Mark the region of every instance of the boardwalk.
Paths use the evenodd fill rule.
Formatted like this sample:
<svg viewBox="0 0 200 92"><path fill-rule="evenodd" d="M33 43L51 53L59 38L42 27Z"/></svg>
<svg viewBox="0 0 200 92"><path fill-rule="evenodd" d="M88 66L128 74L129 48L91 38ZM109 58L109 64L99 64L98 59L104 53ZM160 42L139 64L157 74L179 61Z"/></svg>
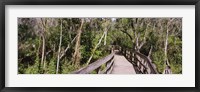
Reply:
<svg viewBox="0 0 200 92"><path fill-rule="evenodd" d="M117 53L114 57L115 61L114 62L113 70L112 70L111 74L136 74L135 69L134 71L133 65L129 62L128 61L124 56L121 55L117 55Z"/></svg>
<svg viewBox="0 0 200 92"><path fill-rule="evenodd" d="M148 57L143 54L139 52L134 52L134 56L135 54L136 56L134 60L129 62L128 60L132 60L132 58L128 58L129 57L133 57L132 54L126 54L131 52L125 51L114 50L112 53L88 65L87 66L80 69L76 71L72 72L72 74L89 74L93 71L97 71L98 74L158 74L156 67ZM131 62L134 62L134 64L129 63ZM104 68L102 68L102 65L104 65ZM126 56L127 58L125 58ZM106 68L105 66L106 64ZM125 52L125 55L124 53Z"/></svg>

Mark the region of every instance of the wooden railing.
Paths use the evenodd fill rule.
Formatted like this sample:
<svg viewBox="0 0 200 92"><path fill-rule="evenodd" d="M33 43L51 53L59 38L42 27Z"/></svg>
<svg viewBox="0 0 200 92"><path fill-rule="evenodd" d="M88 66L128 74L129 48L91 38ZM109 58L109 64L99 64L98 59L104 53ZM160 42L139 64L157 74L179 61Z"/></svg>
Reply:
<svg viewBox="0 0 200 92"><path fill-rule="evenodd" d="M85 67L80 69L77 71L72 72L72 74L88 74L92 72L93 71L97 71L98 74L109 74L112 70L113 69L114 57L115 52L112 52L111 54L107 56L92 63ZM104 69L102 70L103 65L104 65Z"/></svg>
<svg viewBox="0 0 200 92"><path fill-rule="evenodd" d="M158 70L157 72L156 67L155 65L150 58L141 53L137 51L134 51L130 49L121 48L120 46L112 46L111 53L111 54L90 64L87 66L80 69L76 71L72 72L72 74L88 74L92 72L92 71L96 71L99 74L107 74L111 73L111 72L113 68L114 60L114 56L116 51L113 50L118 50L118 52L122 53L128 61L132 63L137 74L158 74ZM103 70L102 68L103 66Z"/></svg>
<svg viewBox="0 0 200 92"><path fill-rule="evenodd" d="M119 47L118 46L119 51L125 56L128 61L132 63L135 67L134 66L136 73L149 74L158 74L158 70L157 72L156 67L154 63L152 63L152 60L148 57L141 53L137 51L133 52L133 50L123 48Z"/></svg>

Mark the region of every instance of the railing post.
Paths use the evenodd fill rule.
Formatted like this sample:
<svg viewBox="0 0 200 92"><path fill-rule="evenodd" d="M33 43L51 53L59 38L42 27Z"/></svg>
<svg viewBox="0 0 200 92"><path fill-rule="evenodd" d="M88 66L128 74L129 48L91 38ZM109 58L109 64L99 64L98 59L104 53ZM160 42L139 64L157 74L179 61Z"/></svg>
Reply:
<svg viewBox="0 0 200 92"><path fill-rule="evenodd" d="M130 54L130 58L131 62L133 62L132 59L132 55L133 51L131 49Z"/></svg>
<svg viewBox="0 0 200 92"><path fill-rule="evenodd" d="M125 49L123 48L122 53L124 56L125 50Z"/></svg>
<svg viewBox="0 0 200 92"><path fill-rule="evenodd" d="M135 61L134 56L134 52L132 50L132 59L131 59L134 63Z"/></svg>
<svg viewBox="0 0 200 92"><path fill-rule="evenodd" d="M97 74L99 74L101 69L101 66L96 69Z"/></svg>
<svg viewBox="0 0 200 92"><path fill-rule="evenodd" d="M114 51L114 46L112 46L111 51L112 54Z"/></svg>
<svg viewBox="0 0 200 92"><path fill-rule="evenodd" d="M106 62L106 68L105 72L107 75L107 70L109 66L110 61Z"/></svg>
<svg viewBox="0 0 200 92"><path fill-rule="evenodd" d="M129 53L128 58L130 59L131 58L130 54L131 55L130 49L128 52L129 52L128 55Z"/></svg>
<svg viewBox="0 0 200 92"><path fill-rule="evenodd" d="M122 48L121 53L124 54L124 48Z"/></svg>
<svg viewBox="0 0 200 92"><path fill-rule="evenodd" d="M122 47L120 53L124 54L123 53L123 49Z"/></svg>
<svg viewBox="0 0 200 92"><path fill-rule="evenodd" d="M124 54L126 58L126 47L125 49L125 53Z"/></svg>

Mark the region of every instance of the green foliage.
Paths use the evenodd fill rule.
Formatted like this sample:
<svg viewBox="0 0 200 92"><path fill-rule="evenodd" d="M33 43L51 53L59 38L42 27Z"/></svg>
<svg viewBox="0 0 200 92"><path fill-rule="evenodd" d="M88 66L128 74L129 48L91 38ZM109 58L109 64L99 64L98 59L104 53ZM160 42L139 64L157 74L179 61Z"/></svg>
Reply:
<svg viewBox="0 0 200 92"><path fill-rule="evenodd" d="M26 69L25 65L18 63L18 74L22 74L25 73L25 67Z"/></svg>
<svg viewBox="0 0 200 92"><path fill-rule="evenodd" d="M56 58L53 58L51 59L46 71L47 74L55 74L56 72Z"/></svg>
<svg viewBox="0 0 200 92"><path fill-rule="evenodd" d="M38 66L39 68L39 62L36 58L36 63L32 66L27 66L29 67L25 70L25 74L38 74L39 70Z"/></svg>
<svg viewBox="0 0 200 92"><path fill-rule="evenodd" d="M169 39L169 47L168 52L169 50L168 54L169 52L168 57L169 61L171 64L171 66L173 73L177 74L178 73L182 73L182 42L180 38L174 36L170 36Z"/></svg>
<svg viewBox="0 0 200 92"><path fill-rule="evenodd" d="M95 70L90 73L92 74L97 74L97 71Z"/></svg>
<svg viewBox="0 0 200 92"><path fill-rule="evenodd" d="M68 62L64 62L61 67L62 70L62 74L68 74L72 72L73 71L77 70L77 68L72 65L70 65L72 64Z"/></svg>
<svg viewBox="0 0 200 92"><path fill-rule="evenodd" d="M164 60L164 51L160 50L159 50L155 52L154 51L152 57L153 61L156 65L159 72L162 73L164 70L164 65L165 67Z"/></svg>

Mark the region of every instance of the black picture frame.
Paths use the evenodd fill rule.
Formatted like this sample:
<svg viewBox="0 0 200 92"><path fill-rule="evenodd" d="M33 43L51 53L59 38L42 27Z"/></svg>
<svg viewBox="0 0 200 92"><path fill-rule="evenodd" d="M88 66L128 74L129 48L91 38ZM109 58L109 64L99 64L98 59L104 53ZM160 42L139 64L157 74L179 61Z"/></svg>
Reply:
<svg viewBox="0 0 200 92"><path fill-rule="evenodd" d="M155 92L159 91L166 92L199 92L200 90L200 83L199 85L200 79L200 69L199 56L198 56L200 51L199 49L199 45L200 33L199 34L200 28L200 0L1 0L0 3L0 53L1 53L0 58L0 91L3 92L25 92L29 91L40 92L47 92L51 91L56 92L94 92L92 91L99 92L106 92L117 91L134 92L132 91L141 92ZM18 87L5 87L5 56L5 40L6 42L5 35L5 6L8 5L195 5L195 51L196 49L195 56L195 87L185 87L187 88L179 87L112 87L114 88L106 87L94 87L90 88L86 87L81 87L77 88L71 87Z"/></svg>

